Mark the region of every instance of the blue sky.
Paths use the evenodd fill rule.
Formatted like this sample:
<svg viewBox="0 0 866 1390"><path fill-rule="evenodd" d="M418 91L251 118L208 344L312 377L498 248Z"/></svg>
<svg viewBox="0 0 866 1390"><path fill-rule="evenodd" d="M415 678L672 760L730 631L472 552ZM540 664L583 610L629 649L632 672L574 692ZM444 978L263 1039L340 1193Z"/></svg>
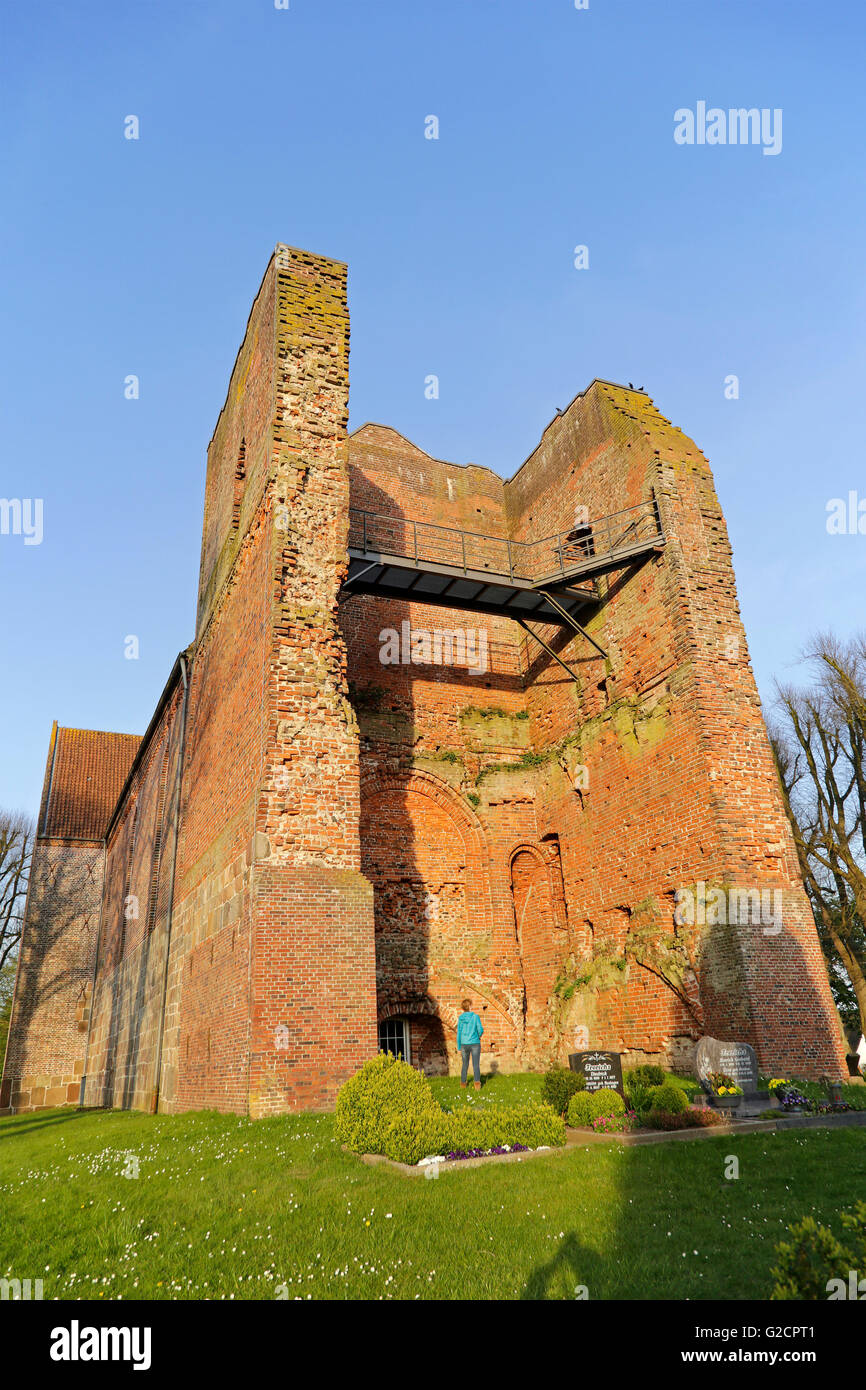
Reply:
<svg viewBox="0 0 866 1390"><path fill-rule="evenodd" d="M858 408L864 375L864 105L861 97L866 8L857 0L593 0L580 12L568 0L295 0L283 11L269 0L122 0L6 6L0 20L0 153L3 334L0 338L0 497L44 499L43 543L0 534L0 805L36 810L51 722L142 733L177 652L193 635L206 450L253 296L278 240L347 260L352 321L351 428L369 420L391 424L433 455L510 474L533 448L549 418L595 376L640 384L709 456L728 521L751 655L765 703L818 627L848 635L863 625L866 536L826 534L826 502L866 486ZM783 144L776 157L755 146L677 146L673 112L698 105L782 109ZM123 659L126 635L140 637L140 660ZM124 117L139 116L140 140L124 140ZM589 246L589 270L573 268L575 245ZM440 399L425 399L424 378L439 375ZM425 116L439 117L439 140L424 139ZM139 400L124 399L124 378L137 374ZM739 400L724 398L727 375L739 376Z"/></svg>

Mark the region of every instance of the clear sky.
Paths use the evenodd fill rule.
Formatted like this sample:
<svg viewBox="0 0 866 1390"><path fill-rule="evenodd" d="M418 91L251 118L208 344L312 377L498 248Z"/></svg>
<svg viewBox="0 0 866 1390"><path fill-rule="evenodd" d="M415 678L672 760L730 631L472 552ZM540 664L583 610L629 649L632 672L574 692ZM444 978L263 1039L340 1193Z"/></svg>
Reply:
<svg viewBox="0 0 866 1390"><path fill-rule="evenodd" d="M0 498L43 499L43 542L0 534L0 806L36 810L52 718L66 725L143 733L176 654L193 636L206 451L253 297L278 240L348 261L352 321L351 428L370 420L392 425L434 456L512 474L554 413L597 376L642 386L709 456L731 534L740 599L758 682L767 704L775 677L789 678L809 634L826 625L845 636L863 626L866 535L828 535L827 501L866 491L861 415L864 374L864 4L858 0L593 0L581 11L569 0L292 0L285 11L269 0L5 0L0 9L0 152L3 333L0 337ZM675 111L711 107L782 110L782 147L675 143ZM127 375L140 377L139 400L124 399ZM125 637L139 637L140 659L124 659ZM123 138L126 116L139 117L139 140ZM429 373L440 377L439 400L424 398ZM589 268L574 268L574 246L588 246ZM739 399L725 399L725 377L739 377ZM425 139L427 116L439 117L439 140Z"/></svg>

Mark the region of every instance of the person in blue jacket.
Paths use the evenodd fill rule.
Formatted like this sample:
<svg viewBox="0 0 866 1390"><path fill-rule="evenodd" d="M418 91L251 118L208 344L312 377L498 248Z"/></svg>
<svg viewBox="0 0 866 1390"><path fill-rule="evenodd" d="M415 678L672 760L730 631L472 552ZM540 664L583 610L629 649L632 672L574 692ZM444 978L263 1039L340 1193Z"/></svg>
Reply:
<svg viewBox="0 0 866 1390"><path fill-rule="evenodd" d="M474 1087L476 1091L481 1089L480 1066L481 1037L484 1031L480 1016L472 1010L471 1000L465 999L461 1002L463 1012L459 1015L457 1025L457 1045L462 1055L461 1087L465 1088L467 1084L469 1061L471 1055L474 1075Z"/></svg>

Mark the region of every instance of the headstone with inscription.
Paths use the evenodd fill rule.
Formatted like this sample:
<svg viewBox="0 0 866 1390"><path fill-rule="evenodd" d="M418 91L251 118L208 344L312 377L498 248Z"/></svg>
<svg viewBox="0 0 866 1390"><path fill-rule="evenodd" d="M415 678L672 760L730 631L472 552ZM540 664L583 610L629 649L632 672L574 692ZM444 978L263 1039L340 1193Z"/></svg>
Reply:
<svg viewBox="0 0 866 1390"><path fill-rule="evenodd" d="M708 1093L713 1091L708 1079L711 1074L724 1074L742 1089L743 1097L738 1113L744 1116L753 1115L772 1107L769 1093L758 1090L758 1065L755 1052L749 1044L729 1041L722 1041L709 1037L704 1037L698 1043L695 1056L695 1068L697 1076Z"/></svg>
<svg viewBox="0 0 866 1390"><path fill-rule="evenodd" d="M698 1044L695 1057L695 1066L698 1079L704 1084L711 1073L721 1073L730 1077L745 1092L758 1090L758 1066L755 1052L749 1044L716 1040L710 1037L703 1037Z"/></svg>
<svg viewBox="0 0 866 1390"><path fill-rule="evenodd" d="M624 1090L621 1059L621 1054L615 1052L599 1051L584 1051L569 1055L569 1067L584 1077L587 1091L594 1091L605 1088L613 1090L624 1097Z"/></svg>

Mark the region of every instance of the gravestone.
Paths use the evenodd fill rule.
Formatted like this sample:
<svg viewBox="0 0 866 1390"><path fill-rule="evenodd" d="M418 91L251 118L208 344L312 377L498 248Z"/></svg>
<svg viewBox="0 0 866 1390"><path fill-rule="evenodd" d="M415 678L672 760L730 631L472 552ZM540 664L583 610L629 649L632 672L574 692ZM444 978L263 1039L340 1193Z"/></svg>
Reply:
<svg viewBox="0 0 866 1390"><path fill-rule="evenodd" d="M695 1056L695 1068L697 1076L706 1090L712 1091L707 1078L712 1073L721 1073L728 1076L742 1089L743 1097L737 1112L742 1117L754 1116L773 1106L769 1092L758 1091L758 1065L755 1053L750 1044L718 1040L705 1036L698 1043Z"/></svg>
<svg viewBox="0 0 866 1390"><path fill-rule="evenodd" d="M615 1052L597 1051L588 1051L570 1054L568 1059L570 1068L584 1077L588 1092L609 1088L624 1097L624 1090L621 1061L621 1054Z"/></svg>
<svg viewBox="0 0 866 1390"><path fill-rule="evenodd" d="M758 1083L758 1066L755 1052L749 1044L721 1041L706 1036L698 1043L695 1056L695 1066L698 1079L704 1084L710 1073L722 1073L730 1076L736 1085L740 1086L745 1094L757 1091Z"/></svg>

